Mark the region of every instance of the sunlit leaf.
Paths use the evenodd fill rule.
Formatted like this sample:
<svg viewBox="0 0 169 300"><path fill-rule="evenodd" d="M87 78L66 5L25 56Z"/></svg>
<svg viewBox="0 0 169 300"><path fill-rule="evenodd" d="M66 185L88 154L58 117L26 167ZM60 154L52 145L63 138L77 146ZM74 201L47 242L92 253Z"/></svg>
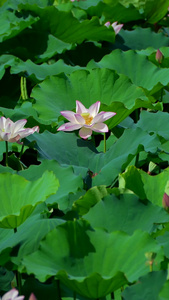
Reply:
<svg viewBox="0 0 169 300"><path fill-rule="evenodd" d="M130 166L124 173L120 175L120 187L124 187L131 190L136 194L142 199L147 199L152 202L152 203L162 207L162 201L165 190L166 185L168 181L169 169L169 168L167 168L161 173L157 175L153 176L150 175L143 171L138 169L133 166Z"/></svg>
<svg viewBox="0 0 169 300"><path fill-rule="evenodd" d="M114 195L108 196L99 202L92 208L89 211L83 218L87 220L94 228L101 228L105 229L109 232L120 230L125 232L131 235L135 230L140 229L146 231L150 233L154 230L156 230L156 224L165 222L169 222L169 217L167 213L164 209L157 206L153 205L149 202L146 205L140 201L135 195L131 194L123 194L118 197Z"/></svg>
<svg viewBox="0 0 169 300"><path fill-rule="evenodd" d="M58 181L52 172L45 172L42 177L35 181L34 182L28 181L24 178L18 175L8 173L4 173L0 174L0 199L1 203L0 218L0 227L9 228L16 228L25 221L32 212L38 203L44 202L49 195L56 193L59 185Z"/></svg>

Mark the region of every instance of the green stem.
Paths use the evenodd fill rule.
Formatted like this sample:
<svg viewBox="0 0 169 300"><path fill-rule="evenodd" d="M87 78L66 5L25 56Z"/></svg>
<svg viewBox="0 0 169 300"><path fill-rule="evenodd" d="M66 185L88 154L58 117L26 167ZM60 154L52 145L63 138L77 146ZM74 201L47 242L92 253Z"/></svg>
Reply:
<svg viewBox="0 0 169 300"><path fill-rule="evenodd" d="M122 299L121 294L121 289L119 289L115 291L114 294L114 299L117 300L121 300Z"/></svg>
<svg viewBox="0 0 169 300"><path fill-rule="evenodd" d="M28 98L28 97L26 85L26 78L22 76L21 79L20 84L21 92L21 96L23 100L29 99Z"/></svg>
<svg viewBox="0 0 169 300"><path fill-rule="evenodd" d="M138 168L139 157L139 153L137 153L135 161L135 167Z"/></svg>
<svg viewBox="0 0 169 300"><path fill-rule="evenodd" d="M57 280L57 284L58 294L58 300L62 300L61 296L60 287L60 280Z"/></svg>
<svg viewBox="0 0 169 300"><path fill-rule="evenodd" d="M20 296L22 293L22 277L18 270L15 271L16 279L17 286ZM14 233L18 232L17 231L17 228L14 228Z"/></svg>
<svg viewBox="0 0 169 300"><path fill-rule="evenodd" d="M23 153L24 148L24 144L22 144L21 153L20 151L19 160L20 160Z"/></svg>
<svg viewBox="0 0 169 300"><path fill-rule="evenodd" d="M106 133L104 133L104 153L106 153Z"/></svg>
<svg viewBox="0 0 169 300"><path fill-rule="evenodd" d="M139 119L140 108L139 110L139 108L135 110L135 123L137 123Z"/></svg>
<svg viewBox="0 0 169 300"><path fill-rule="evenodd" d="M76 292L74 290L73 295L73 300L76 300Z"/></svg>
<svg viewBox="0 0 169 300"><path fill-rule="evenodd" d="M153 270L153 262L150 262L149 267L150 265L150 272L154 271Z"/></svg>
<svg viewBox="0 0 169 300"><path fill-rule="evenodd" d="M163 87L161 90L161 97L160 101L162 102L163 98Z"/></svg>
<svg viewBox="0 0 169 300"><path fill-rule="evenodd" d="M6 145L6 166L8 166L8 143L9 142L5 141Z"/></svg>

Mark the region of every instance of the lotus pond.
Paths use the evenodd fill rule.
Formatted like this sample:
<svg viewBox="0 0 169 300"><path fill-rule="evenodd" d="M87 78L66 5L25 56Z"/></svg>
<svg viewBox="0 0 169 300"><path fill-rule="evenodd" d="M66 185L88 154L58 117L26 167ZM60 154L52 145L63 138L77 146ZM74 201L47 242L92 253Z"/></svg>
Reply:
<svg viewBox="0 0 169 300"><path fill-rule="evenodd" d="M4 300L47 300L169 300L169 99L169 0L23 0L0 0L0 209L0 297Z"/></svg>

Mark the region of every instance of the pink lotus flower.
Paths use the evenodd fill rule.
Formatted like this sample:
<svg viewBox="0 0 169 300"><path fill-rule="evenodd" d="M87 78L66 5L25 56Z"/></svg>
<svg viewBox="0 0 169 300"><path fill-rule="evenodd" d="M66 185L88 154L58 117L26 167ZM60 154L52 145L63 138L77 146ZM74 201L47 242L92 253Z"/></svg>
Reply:
<svg viewBox="0 0 169 300"><path fill-rule="evenodd" d="M73 131L79 129L80 129L79 134L81 138L86 139L92 135L92 131L99 132L108 132L108 127L106 124L102 123L117 114L113 112L105 112L103 111L99 113L100 104L100 100L90 106L88 110L80 101L76 101L76 113L75 113L71 111L61 111L61 113L69 122L62 125L58 128L58 131Z"/></svg>
<svg viewBox="0 0 169 300"><path fill-rule="evenodd" d="M18 294L19 292L14 288L12 289L8 292L4 294L2 298L0 298L0 300L22 300L26 297L22 296L18 296Z"/></svg>
<svg viewBox="0 0 169 300"><path fill-rule="evenodd" d="M18 296L19 292L14 288L12 289L6 293L4 294L2 298L0 296L0 300L22 300L26 297L24 296ZM29 298L29 300L37 300L34 294L32 292Z"/></svg>
<svg viewBox="0 0 169 300"><path fill-rule="evenodd" d="M116 35L117 35L123 26L125 24L118 24L117 26L117 21L111 24L109 21L104 24L107 28L108 27L111 25L112 26L114 30Z"/></svg>
<svg viewBox="0 0 169 300"><path fill-rule="evenodd" d="M35 132L39 132L39 128L40 127L36 126L32 128L24 128L24 124L25 125L27 121L26 119L22 119L15 122L14 122L8 118L6 119L5 117L1 117L0 120L0 141L15 142L20 143L20 139L24 138L34 133Z"/></svg>

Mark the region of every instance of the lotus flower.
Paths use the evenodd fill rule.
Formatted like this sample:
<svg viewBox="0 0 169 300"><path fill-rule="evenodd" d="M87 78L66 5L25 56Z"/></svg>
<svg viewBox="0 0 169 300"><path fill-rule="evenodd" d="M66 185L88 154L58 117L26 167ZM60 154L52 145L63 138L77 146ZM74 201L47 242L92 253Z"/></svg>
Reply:
<svg viewBox="0 0 169 300"><path fill-rule="evenodd" d="M34 133L35 132L39 132L39 128L40 127L36 126L32 128L24 128L24 124L25 125L27 121L26 119L22 119L15 122L14 122L8 118L6 119L5 117L1 117L0 120L0 141L15 142L19 143L20 145L20 139L24 138Z"/></svg>
<svg viewBox="0 0 169 300"><path fill-rule="evenodd" d="M125 24L117 24L117 21L111 24L109 21L104 24L107 28L108 27L111 25L112 26L114 30L116 35L117 35L123 26Z"/></svg>
<svg viewBox="0 0 169 300"><path fill-rule="evenodd" d="M79 129L80 129L79 134L81 138L86 139L92 135L92 131L99 132L108 132L108 127L106 124L102 123L117 114L113 112L105 112L103 111L99 113L100 104L100 100L90 106L88 110L80 101L76 101L76 113L75 113L71 111L61 111L61 113L69 122L62 125L58 128L58 131L73 131Z"/></svg>
<svg viewBox="0 0 169 300"><path fill-rule="evenodd" d="M18 296L18 292L19 293L14 287L13 289L4 294L2 298L0 298L0 300L22 300L26 297L22 296Z"/></svg>

